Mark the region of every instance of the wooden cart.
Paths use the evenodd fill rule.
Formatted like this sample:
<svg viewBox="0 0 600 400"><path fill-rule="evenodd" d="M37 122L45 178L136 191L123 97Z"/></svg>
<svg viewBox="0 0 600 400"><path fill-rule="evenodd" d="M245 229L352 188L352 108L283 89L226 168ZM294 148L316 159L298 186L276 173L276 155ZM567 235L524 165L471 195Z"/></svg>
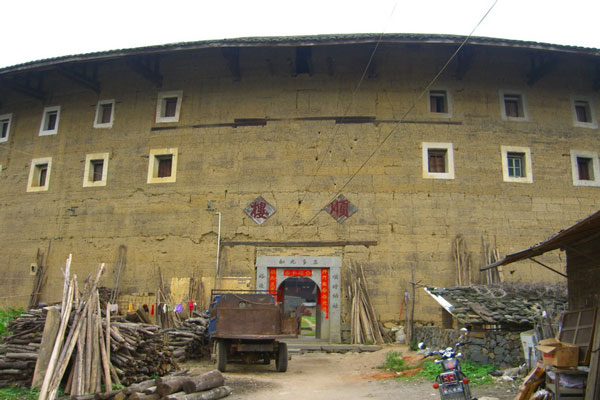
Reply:
<svg viewBox="0 0 600 400"><path fill-rule="evenodd" d="M224 373L228 362L260 363L269 364L271 360L275 360L276 369L280 372L286 372L288 360L287 344L279 339L297 337L299 330L299 318L284 318L282 304L277 302L274 296L265 291L220 291L212 290L211 297L209 333L218 369Z"/></svg>

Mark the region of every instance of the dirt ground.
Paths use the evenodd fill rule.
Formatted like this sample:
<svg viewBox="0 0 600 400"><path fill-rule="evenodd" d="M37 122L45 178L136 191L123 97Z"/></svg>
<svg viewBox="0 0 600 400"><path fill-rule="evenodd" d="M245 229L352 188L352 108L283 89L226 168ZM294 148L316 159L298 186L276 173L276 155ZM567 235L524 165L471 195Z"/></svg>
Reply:
<svg viewBox="0 0 600 400"><path fill-rule="evenodd" d="M369 353L351 353L339 354L315 353L293 354L286 373L275 372L274 362L268 365L227 364L226 384L233 388L233 394L228 399L269 400L276 398L288 398L296 400L346 399L387 399L418 400L439 398L438 392L432 388L431 382L418 378L407 380L377 377L383 375L389 375L389 371L376 368L384 363L386 352L394 350L404 353L408 352L405 346L387 346L380 351ZM473 395L479 398L486 396L504 400L513 399L517 391L517 383L497 382L491 384L472 388ZM181 367L191 369L191 372L204 372L214 369L214 363L207 362L188 362Z"/></svg>

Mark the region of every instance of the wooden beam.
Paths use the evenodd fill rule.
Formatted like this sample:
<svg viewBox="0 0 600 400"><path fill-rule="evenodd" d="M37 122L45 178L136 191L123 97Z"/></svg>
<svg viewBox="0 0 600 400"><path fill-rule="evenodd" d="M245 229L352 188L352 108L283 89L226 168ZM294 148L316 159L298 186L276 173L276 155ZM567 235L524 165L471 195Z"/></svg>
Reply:
<svg viewBox="0 0 600 400"><path fill-rule="evenodd" d="M221 52L223 56L227 62L229 69L233 77L233 81L237 81L241 80L241 72L239 62L239 58L240 48L221 48Z"/></svg>
<svg viewBox="0 0 600 400"><path fill-rule="evenodd" d="M81 85L90 89L99 95L100 91L100 84L97 80L97 64L91 70L91 76L89 76L88 71L87 65L75 66L70 67L63 65L59 65L56 70L63 76Z"/></svg>
<svg viewBox="0 0 600 400"><path fill-rule="evenodd" d="M25 83L18 82L14 79L9 80L5 79L1 80L0 83L4 86L12 90L33 98L40 100L43 102L45 102L47 98L47 94L41 90L43 80L41 75L37 76L37 87L35 87L31 84L32 78L29 74L26 78Z"/></svg>
<svg viewBox="0 0 600 400"><path fill-rule="evenodd" d="M554 69L558 62L557 56L553 55L534 53L530 53L530 71L526 74L527 80L527 84L531 86L533 85L550 72Z"/></svg>
<svg viewBox="0 0 600 400"><path fill-rule="evenodd" d="M246 246L269 247L319 247L354 246L362 246L369 247L378 245L378 241L272 241L274 242L266 241L222 241L220 246Z"/></svg>
<svg viewBox="0 0 600 400"><path fill-rule="evenodd" d="M141 76L156 86L161 89L163 81L163 77L160 71L160 60L158 55L154 56L138 57L134 57L130 58L129 63L133 70Z"/></svg>

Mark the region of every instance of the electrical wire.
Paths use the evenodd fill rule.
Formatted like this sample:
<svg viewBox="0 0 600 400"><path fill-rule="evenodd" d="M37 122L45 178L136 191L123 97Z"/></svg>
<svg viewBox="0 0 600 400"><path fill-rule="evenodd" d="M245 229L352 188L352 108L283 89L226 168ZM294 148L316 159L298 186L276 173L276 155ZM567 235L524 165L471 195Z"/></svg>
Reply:
<svg viewBox="0 0 600 400"><path fill-rule="evenodd" d="M388 21L379 36L375 46L371 53L368 61L356 86L352 92L349 102L341 118L342 122L347 117L351 107L353 104L355 95L360 88L369 70L382 39L387 30L387 27L395 12L397 4L396 2L388 18ZM293 214L287 224L291 225L296 215L306 196L325 160L327 155L331 148L340 129L340 125L336 124L328 145L324 152L316 155L319 162L315 171L302 197L298 202Z"/></svg>
<svg viewBox="0 0 600 400"><path fill-rule="evenodd" d="M498 0L495 0L494 2L463 41L425 88L420 92L419 96L415 99L411 105L392 129L376 147L365 160L356 170L344 184L339 188L335 194L327 204L328 204L335 200L350 183L389 139L398 129L406 118L414 109L424 95L435 83L446 69L450 63L458 54L476 30L486 18L498 2ZM287 237L288 239L294 236L303 229L314 221L323 210L324 209L319 209L307 222L302 225L295 231Z"/></svg>

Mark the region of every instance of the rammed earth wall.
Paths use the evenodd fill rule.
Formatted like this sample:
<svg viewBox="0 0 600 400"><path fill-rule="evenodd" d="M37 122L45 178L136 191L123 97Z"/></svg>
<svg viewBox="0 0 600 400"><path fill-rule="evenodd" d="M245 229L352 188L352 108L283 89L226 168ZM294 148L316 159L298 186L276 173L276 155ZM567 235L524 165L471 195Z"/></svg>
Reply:
<svg viewBox="0 0 600 400"><path fill-rule="evenodd" d="M519 332L488 331L483 334L484 338L471 337L471 344L463 347L460 350L467 358L478 363L482 363L503 366L514 366L525 362ZM451 329L443 329L433 326L415 327L417 341L426 343L427 346L434 349L452 347L457 343L460 335L459 331Z"/></svg>

